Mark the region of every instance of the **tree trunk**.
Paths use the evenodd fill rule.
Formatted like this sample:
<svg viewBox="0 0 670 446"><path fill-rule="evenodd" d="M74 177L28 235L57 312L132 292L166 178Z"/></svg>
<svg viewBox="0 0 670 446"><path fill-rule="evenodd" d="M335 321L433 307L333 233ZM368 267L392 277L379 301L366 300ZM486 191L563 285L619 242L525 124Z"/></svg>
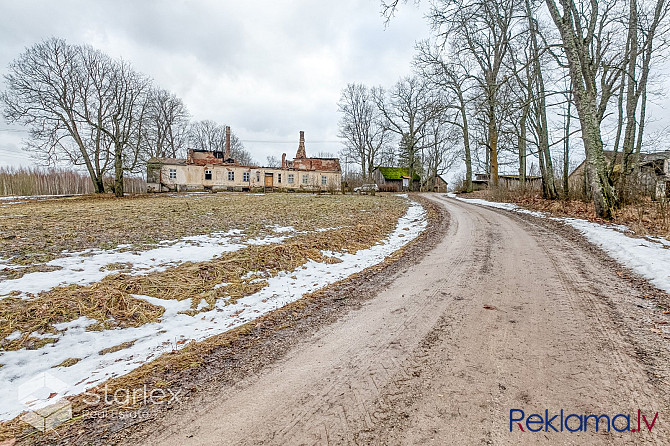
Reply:
<svg viewBox="0 0 670 446"><path fill-rule="evenodd" d="M635 77L638 54L637 15L637 4L636 0L630 0L628 42L627 41L628 52L628 66L626 76L627 83L626 104L626 124L623 141L622 149L622 171L619 178L618 187L619 198L623 202L629 201L631 192L629 189L630 186L629 177L633 170L632 165L635 142L636 123L635 118L638 100L639 96L636 95L636 84ZM612 161L616 165L616 158Z"/></svg>
<svg viewBox="0 0 670 446"><path fill-rule="evenodd" d="M493 105L490 103L489 108L488 124L490 159L490 184L494 187L498 187L498 151L497 147L498 143L498 135L495 117L495 111Z"/></svg>
<svg viewBox="0 0 670 446"><path fill-rule="evenodd" d="M123 148L120 144L115 144L115 154L114 162L115 174L114 193L116 197L124 197L124 180L123 158L122 159L123 152Z"/></svg>
<svg viewBox="0 0 670 446"><path fill-rule="evenodd" d="M639 126L639 130L637 136L637 142L635 152L634 166L639 170L639 160L642 146L643 142L643 134L645 125L646 115L647 92L646 83L642 88L641 102L641 106Z"/></svg>
<svg viewBox="0 0 670 446"><path fill-rule="evenodd" d="M602 146L602 142L599 125L595 115L590 115L585 111L580 114L580 119L586 154L586 168L587 181L594 204L597 216L607 219L612 219L617 200L610 180L607 174L606 162Z"/></svg>
<svg viewBox="0 0 670 446"><path fill-rule="evenodd" d="M567 106L567 110L565 124L564 144L563 163L563 188L564 198L568 200L569 194L569 142L570 136L571 114L571 107L572 99L571 94L568 98Z"/></svg>
<svg viewBox="0 0 670 446"><path fill-rule="evenodd" d="M468 123L465 107L465 104L461 95L460 99L461 103L461 113L463 125L464 150L465 152L466 176L465 183L465 192L473 192L472 175L472 164L470 146Z"/></svg>
<svg viewBox="0 0 670 446"><path fill-rule="evenodd" d="M527 121L528 111L529 105L525 105L520 121L520 130L518 139L519 161L519 177L520 183L522 188L525 188L526 183L527 157Z"/></svg>
<svg viewBox="0 0 670 446"><path fill-rule="evenodd" d="M564 13L566 17L562 16L553 0L544 0L561 35L563 48L567 59L577 111L579 116L586 156L586 174L597 216L606 219L612 219L614 210L617 204L617 199L606 169L598 108L596 104L595 77L588 52L588 46L591 42L584 42L580 34L582 30L575 30L573 26L574 22L570 17L572 11L566 1L561 3L566 7ZM594 1L592 10L591 14L597 14L597 4Z"/></svg>
<svg viewBox="0 0 670 446"><path fill-rule="evenodd" d="M537 39L537 31L529 1L527 0L526 4L531 40L531 45L533 56L533 75L537 89L536 108L535 106L537 132L539 145L538 150L541 152L540 161L544 158L544 163L541 162L541 168L543 191L543 198L553 200L559 197L556 190L553 167L549 145L548 126L546 112L546 107L545 90L540 58L540 54Z"/></svg>

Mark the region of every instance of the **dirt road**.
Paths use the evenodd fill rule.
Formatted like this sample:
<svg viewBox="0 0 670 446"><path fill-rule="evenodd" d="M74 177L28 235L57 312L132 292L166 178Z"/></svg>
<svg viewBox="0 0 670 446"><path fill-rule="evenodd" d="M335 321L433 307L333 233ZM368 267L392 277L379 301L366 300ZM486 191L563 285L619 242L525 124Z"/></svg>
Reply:
<svg viewBox="0 0 670 446"><path fill-rule="evenodd" d="M327 444L670 444L670 412L668 402L668 342L653 326L663 314L645 295L645 286L620 277L622 270L567 230L503 212L432 196L448 209L451 219L448 232L438 246L365 305L324 328L254 376L168 415L146 439L146 444L178 445ZM510 409L522 409L526 414L580 414L632 414L631 427L637 429L638 408L650 422L658 411L659 415L650 434L642 421L642 432L593 432L593 423L588 424L588 432L530 432L516 427L510 434Z"/></svg>

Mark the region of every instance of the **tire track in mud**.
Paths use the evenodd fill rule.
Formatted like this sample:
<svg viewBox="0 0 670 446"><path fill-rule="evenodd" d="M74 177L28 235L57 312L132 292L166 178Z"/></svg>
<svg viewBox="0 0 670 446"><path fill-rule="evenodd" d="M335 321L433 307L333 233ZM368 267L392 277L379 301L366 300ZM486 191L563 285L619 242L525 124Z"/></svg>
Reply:
<svg viewBox="0 0 670 446"><path fill-rule="evenodd" d="M343 374L334 379L327 390L300 411L288 425L279 431L272 439L279 444L298 444L293 441L304 441L299 437L304 434L304 428L313 422L322 427L314 431L313 444L326 444L357 443L353 433L362 425L364 429L371 429L378 423L378 419L386 417L387 413L394 405L391 401L384 401L371 412L372 402L381 399L380 390L389 385L398 390L414 376L419 376L422 366L420 358L408 357L408 352L397 339L401 339L404 332L411 329L412 324L417 323L426 306L441 300L448 300L449 294L444 291L440 285L433 290L423 289L431 293L422 300L414 303L414 311L401 307L391 312L405 314L404 318L388 330L388 336L377 334L380 346L355 356L355 362L365 362L365 357L373 358L367 367L360 368L353 364L347 369L353 372ZM457 264L464 264L468 253L468 244L462 244L457 249L452 260ZM442 277L441 282L449 282L454 276L453 268ZM459 230L457 222L449 229L448 234ZM334 398L343 400L336 404L330 403Z"/></svg>
<svg viewBox="0 0 670 446"><path fill-rule="evenodd" d="M617 276L592 250L559 230L507 213L434 197L434 201L441 200L452 216L450 226L443 240L419 262L396 276L393 282L364 305L300 343L283 358L233 388L221 392L216 403L194 416L168 419L173 425L169 432L157 434L146 441L167 444L535 444L662 444L669 431L660 423L652 435L610 434L533 434L509 431L508 413L511 407L532 411L561 409L601 413L622 410L640 405L667 413L667 368L653 369L662 376L653 381L649 365L640 361L638 352L647 342L640 319L648 309L623 317L639 290ZM670 356L657 342L651 349L666 363Z"/></svg>

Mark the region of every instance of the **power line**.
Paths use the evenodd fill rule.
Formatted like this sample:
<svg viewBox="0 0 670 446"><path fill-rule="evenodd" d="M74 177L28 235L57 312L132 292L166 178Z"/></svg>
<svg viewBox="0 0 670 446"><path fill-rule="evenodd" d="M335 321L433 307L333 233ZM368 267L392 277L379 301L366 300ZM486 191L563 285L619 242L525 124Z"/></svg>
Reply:
<svg viewBox="0 0 670 446"><path fill-rule="evenodd" d="M298 142L293 140L289 141L267 140L240 140L241 142L246 143L257 143L280 144L297 144ZM341 143L341 141L331 141L327 140L321 141L314 141L310 140L305 142L307 145L312 144Z"/></svg>

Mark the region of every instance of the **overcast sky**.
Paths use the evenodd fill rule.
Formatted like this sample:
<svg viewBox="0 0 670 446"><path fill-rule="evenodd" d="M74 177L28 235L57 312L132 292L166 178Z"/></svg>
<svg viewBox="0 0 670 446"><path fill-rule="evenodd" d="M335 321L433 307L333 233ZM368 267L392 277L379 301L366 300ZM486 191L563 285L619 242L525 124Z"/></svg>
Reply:
<svg viewBox="0 0 670 446"><path fill-rule="evenodd" d="M335 154L340 148L337 137L337 104L342 88L351 82L390 86L401 76L409 74L415 41L429 36L428 25L417 8L404 7L386 28L380 13L379 0L346 0L330 1L296 0L150 1L0 0L2 11L0 18L0 74L6 73L8 64L28 46L50 37L61 37L74 44L87 43L115 57L122 57L131 62L137 70L153 78L158 85L173 92L183 99L194 120L209 119L230 125L257 161L262 162L270 155L280 156L284 150L292 157L297 148L299 131L305 130L308 156L323 151ZM0 123L0 165L30 164L31 160L21 149L22 130Z"/></svg>

